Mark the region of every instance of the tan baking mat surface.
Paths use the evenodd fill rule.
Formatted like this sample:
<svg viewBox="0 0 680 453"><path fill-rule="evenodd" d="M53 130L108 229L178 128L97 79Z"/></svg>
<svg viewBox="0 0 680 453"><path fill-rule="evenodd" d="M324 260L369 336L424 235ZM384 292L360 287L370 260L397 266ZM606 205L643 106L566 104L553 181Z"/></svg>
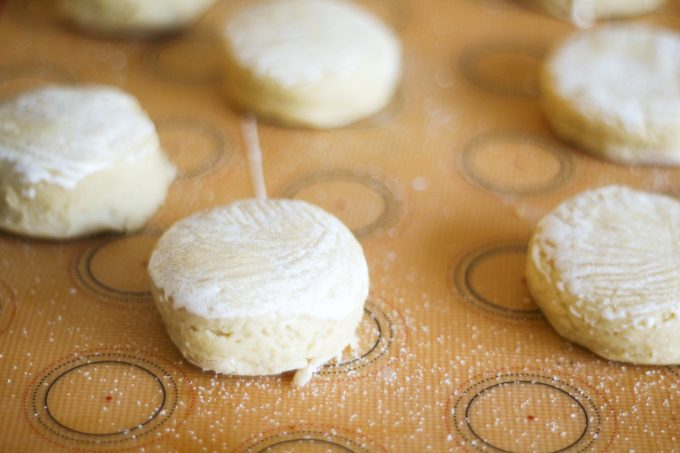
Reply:
<svg viewBox="0 0 680 453"><path fill-rule="evenodd" d="M547 47L574 28L509 2L460 0L363 0L398 30L405 46L405 77L395 101L378 116L341 130L307 131L261 125L265 172L271 195L307 199L335 213L353 229L364 246L371 272L372 289L362 326L360 357L345 357L339 366L326 366L303 390L291 387L291 377L238 378L204 373L184 361L169 340L150 299L145 270L149 252L162 230L178 219L198 210L251 195L237 115L226 107L217 89L219 50L211 31L238 1L222 1L200 24L182 36L159 42L114 42L74 32L55 20L46 1L26 0L6 3L0 21L0 98L39 84L98 82L121 86L137 96L156 121L164 147L182 171L163 206L144 231L130 236L100 236L60 244L0 235L0 451L110 450L197 451L593 451L680 451L680 367L639 367L604 361L556 336L529 298L522 277L526 243L537 220L560 201L584 189L614 182L680 194L680 170L624 167L598 161L556 141L541 116L536 101L536 69ZM642 19L680 27L679 6Z"/></svg>

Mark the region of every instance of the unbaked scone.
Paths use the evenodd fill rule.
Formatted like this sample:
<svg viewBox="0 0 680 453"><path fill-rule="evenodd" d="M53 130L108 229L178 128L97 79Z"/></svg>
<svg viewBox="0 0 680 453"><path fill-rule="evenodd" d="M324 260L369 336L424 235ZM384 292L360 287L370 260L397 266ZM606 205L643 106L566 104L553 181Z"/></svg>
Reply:
<svg viewBox="0 0 680 453"><path fill-rule="evenodd" d="M154 125L132 96L116 88L101 86L50 86L21 94L0 104L0 228L23 235L46 238L63 239L101 231L131 231L142 227L165 199L167 189L174 178L175 169L162 152Z"/></svg>
<svg viewBox="0 0 680 453"><path fill-rule="evenodd" d="M304 386L315 369L328 360L341 354L344 348L354 342L357 327L362 317L369 284L367 265L360 245L346 226L321 208L296 200L251 200L236 202L191 216L176 223L161 237L150 258L149 269L155 302L171 338L187 360L204 369L232 375L270 375L296 369L295 383Z"/></svg>
<svg viewBox="0 0 680 453"><path fill-rule="evenodd" d="M587 27L592 25L598 19L621 17L629 17L644 14L653 11L661 6L666 0L523 0L544 10L549 14L558 18L568 20L580 27Z"/></svg>
<svg viewBox="0 0 680 453"><path fill-rule="evenodd" d="M559 136L582 147L592 153L620 163L639 164L680 165L680 34L669 30L642 25L616 25L578 32L556 48L544 65L541 77L541 99L543 110L550 125Z"/></svg>
<svg viewBox="0 0 680 453"><path fill-rule="evenodd" d="M582 193L563 203L540 221L529 245L526 276L530 292L550 323L560 335L587 348L604 358L639 364L680 364L680 201L667 196L637 191L621 186L610 186Z"/></svg>
<svg viewBox="0 0 680 453"><path fill-rule="evenodd" d="M371 115L386 106L395 92L401 73L401 46L395 35L376 17L347 1L339 0L269 0L249 5L232 15L224 27L224 45L226 53L225 88L229 99L241 108L286 124L322 128L340 127Z"/></svg>
<svg viewBox="0 0 680 453"><path fill-rule="evenodd" d="M62 16L80 27L99 33L112 34L141 34L165 32L180 29L192 23L208 10L218 0L59 0L59 8Z"/></svg>

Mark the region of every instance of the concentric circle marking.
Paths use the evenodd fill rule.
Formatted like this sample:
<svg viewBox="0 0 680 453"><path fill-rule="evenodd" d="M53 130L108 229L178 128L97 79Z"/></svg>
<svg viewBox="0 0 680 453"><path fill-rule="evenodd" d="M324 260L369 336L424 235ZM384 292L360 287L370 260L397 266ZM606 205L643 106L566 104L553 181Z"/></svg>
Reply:
<svg viewBox="0 0 680 453"><path fill-rule="evenodd" d="M551 141L521 133L507 132L487 134L472 140L463 151L461 161L462 170L465 177L473 183L487 190L505 195L520 196L537 196L554 190L565 184L571 177L573 165L570 155L558 144Z"/></svg>
<svg viewBox="0 0 680 453"><path fill-rule="evenodd" d="M312 452L316 451L321 452L350 452L357 451L346 445L342 445L336 440L328 440L321 437L312 437L308 433L306 438L297 438L281 440L276 439L276 442L258 451L261 452L274 452L307 451Z"/></svg>
<svg viewBox="0 0 680 453"><path fill-rule="evenodd" d="M59 362L40 375L32 388L28 389L26 403L27 418L32 427L49 439L65 447L112 449L138 447L159 437L179 426L190 412L193 402L193 391L188 381L170 364L160 365L157 359L149 359L137 354L122 352L96 352Z"/></svg>
<svg viewBox="0 0 680 453"><path fill-rule="evenodd" d="M219 51L220 47L216 42L216 38L210 34L202 33L203 34L183 35L181 38L165 41L150 48L146 56L146 65L153 74L169 82L191 85L213 83L219 80L220 74Z"/></svg>
<svg viewBox="0 0 680 453"><path fill-rule="evenodd" d="M94 362L77 365L57 376L48 386L44 399L46 414L60 427L78 434L102 436L114 436L141 429L159 415L167 400L166 390L160 378L146 368L134 363L118 360L99 360ZM98 388L87 398L78 398L82 393L87 394L87 388L93 380L97 381ZM116 382L121 379L131 381L131 388L123 392L118 388ZM71 406L62 403L79 399L76 410ZM147 400L136 409L135 401L140 401L140 397ZM91 423L96 417L100 423ZM112 384L102 386L108 380Z"/></svg>
<svg viewBox="0 0 680 453"><path fill-rule="evenodd" d="M357 237L366 236L380 229L385 229L397 222L400 211L400 204L390 189L381 181L369 175L343 169L337 169L313 174L299 180L283 191L282 197L300 199L310 202L323 208L341 219L352 231Z"/></svg>
<svg viewBox="0 0 680 453"><path fill-rule="evenodd" d="M16 309L16 301L14 295L14 293L8 285L1 281L0 282L0 335L6 332L14 317Z"/></svg>
<svg viewBox="0 0 680 453"><path fill-rule="evenodd" d="M311 427L308 429L286 429L275 434L267 436L251 444L244 449L244 453L287 452L337 452L368 453L370 445L368 439L355 439L337 429L316 430Z"/></svg>
<svg viewBox="0 0 680 453"><path fill-rule="evenodd" d="M557 376L552 377L528 373L508 373L480 380L458 394L452 401L449 416L455 432L465 440L466 444L482 451L520 452L525 451L547 452L584 451L593 447L596 442L606 441L614 432L605 422L599 406L586 391Z"/></svg>
<svg viewBox="0 0 680 453"><path fill-rule="evenodd" d="M75 77L66 69L56 64L49 62L24 62L16 64L0 66L0 99L12 96L18 93L44 85L55 84L71 84L76 81Z"/></svg>
<svg viewBox="0 0 680 453"><path fill-rule="evenodd" d="M539 431L539 433L532 432L528 435L533 438L543 438L545 428L540 423L545 415L556 428L563 430L558 437L550 440L547 451L562 451L572 447L581 440L588 430L588 414L579 400L560 388L540 382L517 380L499 384L495 384L482 390L473 397L466 408L466 421L468 429L478 438L490 446L508 451L513 450L512 439L508 439L504 432L495 428L500 425L505 429L521 428L525 431ZM487 425L485 419L498 407L518 409L510 413L498 411L494 426ZM560 410L548 413L540 405L548 401L546 408L557 406ZM555 424L558 417L562 425ZM555 432L552 427L549 432ZM522 413L528 412L529 416Z"/></svg>
<svg viewBox="0 0 680 453"><path fill-rule="evenodd" d="M538 83L538 77L540 65L545 51L541 48L532 44L505 42L484 42L466 48L460 56L459 63L462 72L466 79L479 88L494 94L506 96L535 97L539 94Z"/></svg>
<svg viewBox="0 0 680 453"><path fill-rule="evenodd" d="M226 145L224 137L218 128L204 121L188 117L169 117L156 121L157 129L163 149L178 169L178 179L185 179L194 178L204 174L215 168L226 152Z"/></svg>
<svg viewBox="0 0 680 453"><path fill-rule="evenodd" d="M149 231L133 235L110 238L99 241L87 249L79 258L75 267L75 273L76 281L86 290L101 298L109 300L136 301L148 300L152 297L148 283L147 271L148 261L151 252L159 236L158 232Z"/></svg>
<svg viewBox="0 0 680 453"><path fill-rule="evenodd" d="M363 129L382 126L389 123L394 120L404 108L405 102L404 94L401 89L398 89L393 96L390 102L382 109L369 117L351 124L346 128L359 129Z"/></svg>
<svg viewBox="0 0 680 453"><path fill-rule="evenodd" d="M324 365L318 374L322 376L346 375L364 369L375 366L381 361L388 357L392 344L396 339L397 332L401 326L397 325L398 318L387 314L390 310L385 304L368 299L364 311L364 315L358 328L358 339L356 351L345 350L339 362L332 361Z"/></svg>
<svg viewBox="0 0 680 453"><path fill-rule="evenodd" d="M524 273L527 249L526 244L500 244L477 249L465 256L456 266L453 272L452 278L458 291L468 303L487 312L506 318L524 320L542 319L541 313L532 300L524 281Z"/></svg>

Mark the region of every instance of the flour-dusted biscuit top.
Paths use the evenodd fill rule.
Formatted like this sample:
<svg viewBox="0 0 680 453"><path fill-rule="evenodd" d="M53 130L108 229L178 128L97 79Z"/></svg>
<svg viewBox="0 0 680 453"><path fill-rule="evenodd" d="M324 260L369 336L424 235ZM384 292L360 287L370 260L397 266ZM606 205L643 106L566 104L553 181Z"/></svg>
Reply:
<svg viewBox="0 0 680 453"><path fill-rule="evenodd" d="M118 161L132 161L154 150L144 145L155 138L156 132L152 122L133 97L116 88L100 86L74 87L69 86L53 86L22 94L0 105L0 159L14 163L16 172L28 183L49 182L71 189L85 177Z"/></svg>
<svg viewBox="0 0 680 453"><path fill-rule="evenodd" d="M628 25L603 26L577 33L556 48L545 63L541 80L542 104L548 121L557 134L595 154L623 163L680 165L680 33L644 25Z"/></svg>
<svg viewBox="0 0 680 453"><path fill-rule="evenodd" d="M526 2L535 4L540 7L548 13L556 17L569 20L576 25L582 27L587 27L592 25L595 20L603 18L636 16L653 11L665 3L665 0L525 0Z"/></svg>
<svg viewBox="0 0 680 453"><path fill-rule="evenodd" d="M157 33L179 29L189 25L207 11L218 0L59 0L59 7L61 15L79 26L98 33L113 34L119 35Z"/></svg>
<svg viewBox="0 0 680 453"><path fill-rule="evenodd" d="M527 280L531 293L548 320L560 335L585 347L605 358L641 364L680 364L680 202L667 196L637 191L621 186L609 186L582 193L563 203L539 222L530 244L527 265Z"/></svg>
<svg viewBox="0 0 680 453"><path fill-rule="evenodd" d="M226 53L225 86L230 99L242 108L285 123L323 128L342 126L377 112L391 100L401 75L401 46L395 35L375 16L348 1L338 0L267 0L248 5L230 17L224 28L224 40Z"/></svg>
<svg viewBox="0 0 680 453"><path fill-rule="evenodd" d="M149 267L156 303L172 339L188 360L203 368L229 374L248 375L274 374L301 368L295 381L303 384L320 364L340 354L347 345L353 343L368 292L368 270L361 246L347 227L336 218L319 208L301 201L287 200L244 200L193 215L176 223L160 239L151 256Z"/></svg>
<svg viewBox="0 0 680 453"><path fill-rule="evenodd" d="M141 227L163 201L168 186L174 177L175 170L162 153L153 123L132 96L116 88L103 86L50 86L21 94L0 104L0 200L0 227L26 235L56 238L65 238L102 230L126 231Z"/></svg>

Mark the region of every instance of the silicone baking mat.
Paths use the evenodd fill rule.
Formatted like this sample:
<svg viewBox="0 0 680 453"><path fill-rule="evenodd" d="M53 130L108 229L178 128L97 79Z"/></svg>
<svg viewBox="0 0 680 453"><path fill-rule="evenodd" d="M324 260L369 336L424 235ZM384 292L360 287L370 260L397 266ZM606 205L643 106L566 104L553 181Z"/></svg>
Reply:
<svg viewBox="0 0 680 453"><path fill-rule="evenodd" d="M575 28L510 1L434 0L367 0L360 2L390 23L403 39L405 62L403 83L393 102L376 116L341 130L315 131L259 125L269 194L312 201L337 215L353 229L365 249L373 283L364 316L358 353L326 366L303 389L291 386L291 375L243 378L205 373L184 361L168 338L151 300L145 268L150 251L161 232L175 221L198 210L252 196L236 112L229 109L219 92L219 46L215 35L226 14L243 2L224 0L187 33L156 41L116 41L77 32L56 19L48 1L16 0L5 3L0 20L0 99L33 86L51 83L102 83L120 86L137 96L155 121L165 150L181 171L163 206L142 232L123 236L99 236L66 242L38 241L0 233L0 451L116 450L253 452L258 451L680 451L680 368L635 366L603 360L557 336L531 301L522 277L527 241L537 220L562 200L586 189L616 182L661 192L680 193L680 169L630 168L594 159L558 141L549 131L537 105L536 71L547 49ZM680 9L676 3L641 19L680 28Z"/></svg>

